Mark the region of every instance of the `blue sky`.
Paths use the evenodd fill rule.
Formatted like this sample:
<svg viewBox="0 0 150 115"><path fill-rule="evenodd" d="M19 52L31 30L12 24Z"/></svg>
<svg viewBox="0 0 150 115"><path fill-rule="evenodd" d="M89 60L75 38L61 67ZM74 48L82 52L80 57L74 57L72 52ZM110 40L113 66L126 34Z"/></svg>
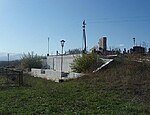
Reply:
<svg viewBox="0 0 150 115"><path fill-rule="evenodd" d="M40 55L47 55L47 40L50 36L50 53L54 53L61 50L60 41L62 38L66 41L64 49L67 50L69 49L80 48L82 47L82 21L86 20L87 25L86 27L87 43L88 49L89 49L97 44L100 37L105 36L108 38L108 48L110 47L131 48L133 44L132 38L136 38L137 44L141 44L145 41L149 48L150 46L150 6L150 0L0 0L0 52L13 53L25 53L33 51Z"/></svg>

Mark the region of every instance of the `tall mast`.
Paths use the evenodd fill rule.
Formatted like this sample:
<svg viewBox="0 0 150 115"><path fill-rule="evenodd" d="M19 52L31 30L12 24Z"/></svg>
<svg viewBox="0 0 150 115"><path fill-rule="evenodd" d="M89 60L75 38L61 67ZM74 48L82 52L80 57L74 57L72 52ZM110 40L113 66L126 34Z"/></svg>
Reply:
<svg viewBox="0 0 150 115"><path fill-rule="evenodd" d="M83 27L82 25L83 29L83 41L84 47L83 51L85 54L86 50L86 35L85 30L85 26L86 24L84 19L83 23Z"/></svg>

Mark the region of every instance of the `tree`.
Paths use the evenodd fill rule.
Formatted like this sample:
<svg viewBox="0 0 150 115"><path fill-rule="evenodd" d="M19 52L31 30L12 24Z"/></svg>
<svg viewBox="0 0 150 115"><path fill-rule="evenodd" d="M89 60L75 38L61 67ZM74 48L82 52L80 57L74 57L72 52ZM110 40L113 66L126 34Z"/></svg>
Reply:
<svg viewBox="0 0 150 115"><path fill-rule="evenodd" d="M72 64L71 65L71 69L74 71L72 72L82 73L91 72L98 68L99 67L104 63L103 60L100 59L99 55L92 53L90 54L84 54L81 56L79 56L74 59Z"/></svg>
<svg viewBox="0 0 150 115"><path fill-rule="evenodd" d="M31 70L31 68L41 68L42 66L42 64L41 57L36 54L35 56L33 53L33 51L30 55L30 53L26 54L23 55L21 59L21 66L20 64L22 70L23 69L27 69L28 68L30 72Z"/></svg>

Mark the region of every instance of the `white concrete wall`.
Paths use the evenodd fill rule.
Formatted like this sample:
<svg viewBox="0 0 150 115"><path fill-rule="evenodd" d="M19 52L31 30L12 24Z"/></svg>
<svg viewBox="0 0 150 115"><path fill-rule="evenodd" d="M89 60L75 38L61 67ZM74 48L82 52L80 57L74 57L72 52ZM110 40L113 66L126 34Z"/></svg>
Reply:
<svg viewBox="0 0 150 115"><path fill-rule="evenodd" d="M35 77L39 77L44 78L50 80L52 80L56 82L59 82L60 78L61 80L60 66L61 60L61 56L48 56L47 59L47 63L50 67L50 69L45 69L44 71L46 72L43 74L42 73L43 70L41 69L36 69L32 68L31 70L31 74ZM83 74L79 73L75 73L71 72L70 64L71 64L76 56L80 56L78 55L64 55L63 58L63 66L62 71L65 72L69 73L68 76L64 77L61 78L65 80L67 79L71 79L76 78L83 76ZM97 68L98 69L92 72L97 72L98 70L102 68L106 65L110 63L110 62L114 60L111 59L103 59L105 63L105 65L104 63L101 67Z"/></svg>
<svg viewBox="0 0 150 115"><path fill-rule="evenodd" d="M46 69L44 74L43 74L40 72L44 70L40 69L37 69L33 68L31 70L31 75L33 75L35 77L45 78L46 79L55 81L59 81L60 77L60 72L59 71L55 71L47 69Z"/></svg>
<svg viewBox="0 0 150 115"><path fill-rule="evenodd" d="M59 82L59 79L61 79L61 76L59 75L61 75L60 71L55 71L48 69L46 69L44 74L41 73L41 71L43 70L39 69L32 68L31 71L31 75L33 75L35 77L46 78L44 79L51 80L57 82ZM66 80L69 79L73 79L81 76L83 74L79 73L75 73L71 72L72 73L69 73L67 77L62 77L62 79Z"/></svg>
<svg viewBox="0 0 150 115"><path fill-rule="evenodd" d="M58 56L48 56L47 59L47 64L51 67L49 68L57 71L60 71L61 67L61 56L60 55ZM75 57L79 56L81 54L77 54L73 55L63 55L63 59L62 70L64 72L71 72L71 70L70 66L73 61Z"/></svg>
<svg viewBox="0 0 150 115"><path fill-rule="evenodd" d="M52 80L58 82L59 80L60 79L61 79L61 75L60 71L61 67L60 64L61 66L61 55L57 56L48 56L46 62L47 60L47 64L46 65L50 66L50 69L46 69L44 70L45 72L46 73L42 74L42 69L38 69L32 68L31 70L31 74L35 77L39 77L44 78L50 80ZM76 57L80 55L81 57L81 54L77 54L75 55L64 55L63 58L63 62L62 71L65 72L69 73L68 76L62 78L63 79L69 79L76 78L81 76L81 74L77 73L73 73L71 70L70 66L74 59Z"/></svg>
<svg viewBox="0 0 150 115"><path fill-rule="evenodd" d="M61 79L61 75L60 71L55 71L46 69L45 72L46 76L48 80L59 81L60 77Z"/></svg>

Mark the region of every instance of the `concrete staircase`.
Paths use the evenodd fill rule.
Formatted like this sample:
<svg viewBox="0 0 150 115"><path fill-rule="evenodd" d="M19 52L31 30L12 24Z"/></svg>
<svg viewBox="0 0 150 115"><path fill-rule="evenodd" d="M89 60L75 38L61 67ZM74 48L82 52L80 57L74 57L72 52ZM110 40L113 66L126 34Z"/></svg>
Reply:
<svg viewBox="0 0 150 115"><path fill-rule="evenodd" d="M104 62L104 64L100 66L100 67L93 71L93 73L94 73L100 70L109 64L114 60L112 59L107 59L101 58Z"/></svg>

